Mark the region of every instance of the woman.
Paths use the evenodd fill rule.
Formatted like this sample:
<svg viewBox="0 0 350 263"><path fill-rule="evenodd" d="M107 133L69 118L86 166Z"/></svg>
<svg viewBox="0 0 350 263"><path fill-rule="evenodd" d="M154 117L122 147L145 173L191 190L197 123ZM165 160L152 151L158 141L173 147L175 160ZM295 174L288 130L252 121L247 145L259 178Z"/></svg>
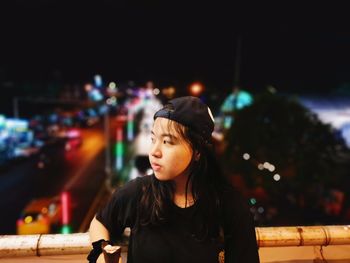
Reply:
<svg viewBox="0 0 350 263"><path fill-rule="evenodd" d="M214 155L211 137L214 127L214 120L209 108L196 97L181 97L172 100L154 115L154 123L152 131L152 147L148 157L155 174L135 179L129 182L113 194L112 198L104 208L97 213L90 226L90 238L95 246L103 239L112 243L117 241L127 226L131 228L128 252L128 262L198 262L202 263L227 262L259 262L258 251L252 217L242 197L226 182L221 173ZM97 262L103 262L101 255Z"/></svg>

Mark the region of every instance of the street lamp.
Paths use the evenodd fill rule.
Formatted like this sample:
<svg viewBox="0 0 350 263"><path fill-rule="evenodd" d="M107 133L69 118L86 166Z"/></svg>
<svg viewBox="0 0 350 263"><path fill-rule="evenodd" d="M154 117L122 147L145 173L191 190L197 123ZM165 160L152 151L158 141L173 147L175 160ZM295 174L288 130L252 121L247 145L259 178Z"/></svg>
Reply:
<svg viewBox="0 0 350 263"><path fill-rule="evenodd" d="M193 96L197 96L201 94L204 90L204 86L199 82L194 82L196 83L192 83L189 88L190 94L195 95Z"/></svg>

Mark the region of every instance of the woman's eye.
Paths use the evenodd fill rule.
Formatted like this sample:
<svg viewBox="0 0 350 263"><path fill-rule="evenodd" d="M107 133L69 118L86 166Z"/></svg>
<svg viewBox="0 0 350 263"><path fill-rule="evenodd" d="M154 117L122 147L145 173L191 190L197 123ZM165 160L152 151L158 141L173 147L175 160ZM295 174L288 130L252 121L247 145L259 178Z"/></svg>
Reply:
<svg viewBox="0 0 350 263"><path fill-rule="evenodd" d="M155 139L153 138L151 138L151 143L154 143L155 141Z"/></svg>
<svg viewBox="0 0 350 263"><path fill-rule="evenodd" d="M172 142L168 140L164 140L163 143L164 144L172 144Z"/></svg>

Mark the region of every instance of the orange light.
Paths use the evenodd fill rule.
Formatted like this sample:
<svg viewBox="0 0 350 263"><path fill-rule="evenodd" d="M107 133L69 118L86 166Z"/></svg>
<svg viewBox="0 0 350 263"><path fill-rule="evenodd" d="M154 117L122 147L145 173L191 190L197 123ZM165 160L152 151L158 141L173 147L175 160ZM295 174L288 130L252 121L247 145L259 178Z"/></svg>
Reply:
<svg viewBox="0 0 350 263"><path fill-rule="evenodd" d="M191 84L190 89L190 93L193 95L197 96L202 93L204 89L203 85L199 82L194 82L196 83Z"/></svg>
<svg viewBox="0 0 350 263"><path fill-rule="evenodd" d="M170 87L166 87L162 89L162 94L163 94L169 99L173 98L176 91L176 88L173 86L168 86Z"/></svg>
<svg viewBox="0 0 350 263"><path fill-rule="evenodd" d="M85 84L84 88L86 92L90 92L93 88L93 87L90 83L86 83L88 84Z"/></svg>

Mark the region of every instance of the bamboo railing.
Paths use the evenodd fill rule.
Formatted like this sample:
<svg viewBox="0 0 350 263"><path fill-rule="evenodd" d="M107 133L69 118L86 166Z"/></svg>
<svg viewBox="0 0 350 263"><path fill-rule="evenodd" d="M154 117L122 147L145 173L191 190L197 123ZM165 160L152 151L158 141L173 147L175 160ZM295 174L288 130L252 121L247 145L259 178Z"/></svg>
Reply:
<svg viewBox="0 0 350 263"><path fill-rule="evenodd" d="M350 225L344 225L342 226L303 226L281 227L257 227L256 230L257 242L259 247L274 247L297 246L317 246L340 245L350 245Z"/></svg>
<svg viewBox="0 0 350 263"><path fill-rule="evenodd" d="M77 233L73 234L60 234L38 235L6 235L0 236L0 258L9 257L43 256L62 255L88 254L91 249L88 233ZM341 226L305 226L283 227L256 227L257 242L259 247L317 246L340 245L350 245L350 225L345 225Z"/></svg>

